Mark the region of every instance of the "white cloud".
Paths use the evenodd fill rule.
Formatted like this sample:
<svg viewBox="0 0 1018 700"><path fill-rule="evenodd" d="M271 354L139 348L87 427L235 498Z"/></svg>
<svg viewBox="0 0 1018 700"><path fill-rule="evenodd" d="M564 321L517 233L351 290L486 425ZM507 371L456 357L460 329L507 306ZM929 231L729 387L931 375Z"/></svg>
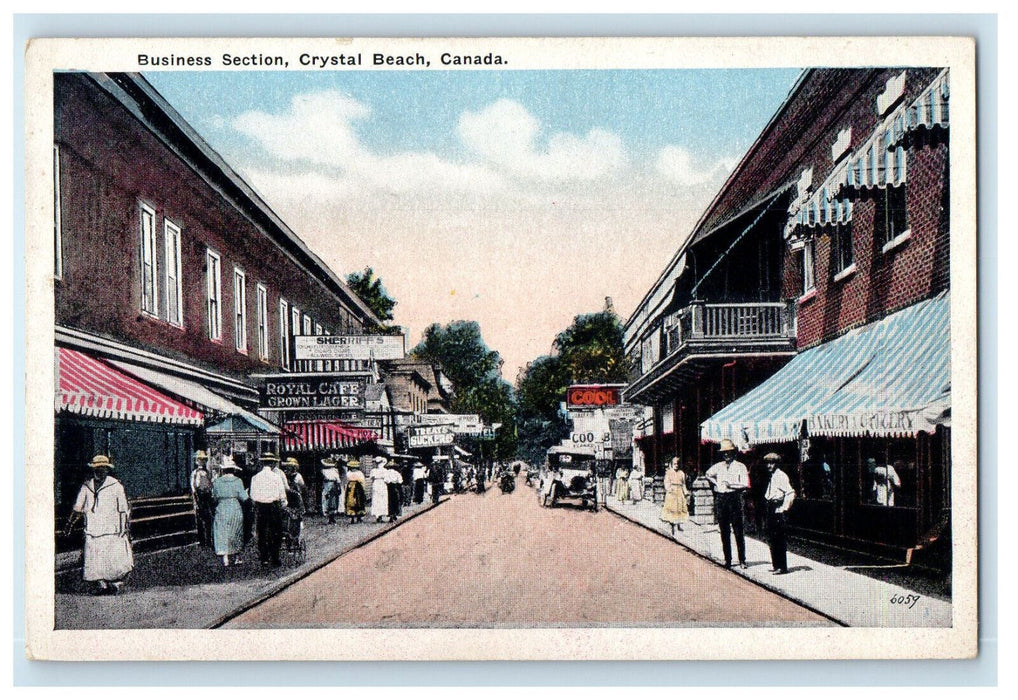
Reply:
<svg viewBox="0 0 1018 700"><path fill-rule="evenodd" d="M691 153L685 148L674 145L668 145L661 149L655 164L656 171L669 181L680 186L689 187L718 184L735 167L736 161L729 159L722 159L710 164L696 164Z"/></svg>
<svg viewBox="0 0 1018 700"><path fill-rule="evenodd" d="M616 135L600 129L592 129L584 137L562 132L553 134L548 138L546 149L537 148L540 125L535 117L520 103L506 99L501 99L476 112L466 111L460 118L457 130L464 145L496 167L519 178L543 181L590 181L614 174L626 165L626 154L621 139Z"/></svg>

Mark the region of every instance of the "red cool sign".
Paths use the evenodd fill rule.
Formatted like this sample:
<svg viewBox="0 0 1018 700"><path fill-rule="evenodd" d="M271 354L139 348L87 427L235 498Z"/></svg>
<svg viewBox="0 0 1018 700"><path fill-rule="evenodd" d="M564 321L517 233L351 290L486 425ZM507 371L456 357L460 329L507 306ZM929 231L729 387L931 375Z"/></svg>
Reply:
<svg viewBox="0 0 1018 700"><path fill-rule="evenodd" d="M568 406L617 406L621 401L619 388L600 386L574 386L567 390L566 400Z"/></svg>

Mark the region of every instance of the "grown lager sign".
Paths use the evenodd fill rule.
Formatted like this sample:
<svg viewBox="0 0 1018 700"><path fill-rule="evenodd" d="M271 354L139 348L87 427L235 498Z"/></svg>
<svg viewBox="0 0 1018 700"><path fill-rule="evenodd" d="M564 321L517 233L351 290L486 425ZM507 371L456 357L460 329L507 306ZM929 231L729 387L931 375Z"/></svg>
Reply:
<svg viewBox="0 0 1018 700"><path fill-rule="evenodd" d="M364 410L366 380L340 380L328 378L320 379L267 379L261 390L261 407L270 410L280 410L357 409Z"/></svg>

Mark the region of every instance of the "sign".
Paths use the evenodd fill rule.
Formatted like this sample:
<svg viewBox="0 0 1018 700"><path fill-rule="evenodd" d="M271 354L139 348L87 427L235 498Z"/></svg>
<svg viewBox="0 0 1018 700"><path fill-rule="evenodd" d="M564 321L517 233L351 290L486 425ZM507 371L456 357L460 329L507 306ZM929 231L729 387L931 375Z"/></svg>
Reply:
<svg viewBox="0 0 1018 700"><path fill-rule="evenodd" d="M431 414L397 415L397 425L402 426L429 425L448 425L455 434L474 434L482 432L485 427L479 415L475 414L446 414L437 413Z"/></svg>
<svg viewBox="0 0 1018 700"><path fill-rule="evenodd" d="M592 408L616 406L622 402L621 393L622 385L573 385L568 388L566 394L566 403L569 408L585 407Z"/></svg>
<svg viewBox="0 0 1018 700"><path fill-rule="evenodd" d="M279 411L357 409L364 410L366 380L340 380L328 378L306 380L296 379L291 380L277 379L267 379L261 390L260 408Z"/></svg>
<svg viewBox="0 0 1018 700"><path fill-rule="evenodd" d="M410 428L408 432L408 447L414 448L444 446L453 444L454 440L454 435L448 426L421 426Z"/></svg>
<svg viewBox="0 0 1018 700"><path fill-rule="evenodd" d="M401 335L300 335L294 337L294 359L299 360L391 360L405 358L405 338Z"/></svg>

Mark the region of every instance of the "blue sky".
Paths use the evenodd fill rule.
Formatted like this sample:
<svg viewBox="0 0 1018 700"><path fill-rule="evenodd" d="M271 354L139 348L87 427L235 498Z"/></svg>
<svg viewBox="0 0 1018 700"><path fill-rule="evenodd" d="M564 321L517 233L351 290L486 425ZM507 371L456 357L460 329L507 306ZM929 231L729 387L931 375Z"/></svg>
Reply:
<svg viewBox="0 0 1018 700"><path fill-rule="evenodd" d="M784 100L799 74L799 70L720 69L712 70L402 71L226 72L150 72L145 76L318 254L341 275L371 265L398 302L395 321L406 327L411 347L429 323L467 319L479 321L486 341L506 360L504 376L512 382L520 366L549 350L553 337L578 314L599 310L610 295L620 316L627 317L689 232L725 178Z"/></svg>

